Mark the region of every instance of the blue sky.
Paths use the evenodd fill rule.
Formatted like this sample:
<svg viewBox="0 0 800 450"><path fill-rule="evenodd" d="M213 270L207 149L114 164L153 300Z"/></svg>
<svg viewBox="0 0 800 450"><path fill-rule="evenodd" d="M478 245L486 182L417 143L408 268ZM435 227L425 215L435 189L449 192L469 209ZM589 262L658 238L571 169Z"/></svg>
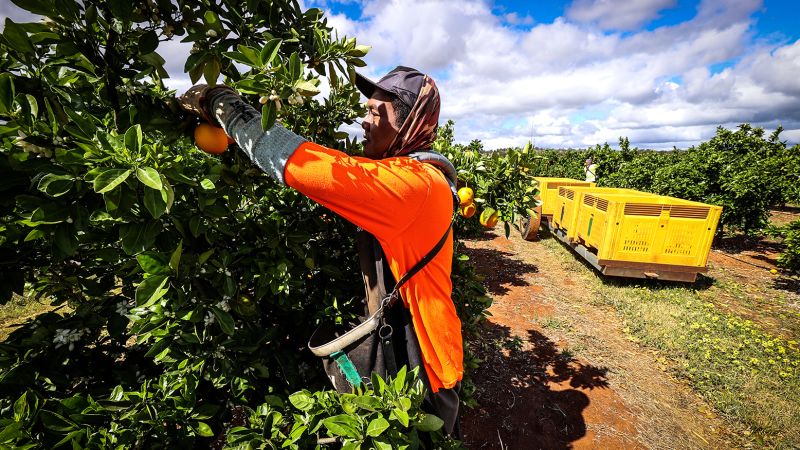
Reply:
<svg viewBox="0 0 800 450"><path fill-rule="evenodd" d="M745 122L771 130L780 125L785 128L782 138L792 144L800 142L800 26L795 25L800 12L800 0L425 0L299 0L304 7L320 7L341 36L355 36L359 43L372 46L361 72L376 79L397 65L413 66L435 77L442 97L442 121L452 119L456 121L455 138L462 143L479 138L488 149L522 146L531 136L538 147L583 148L606 142L614 146L623 135L635 146L657 149L687 148L713 136L718 125L731 128ZM161 43L158 51L167 61L170 87L182 93L191 83L182 69L190 47L175 41ZM37 20L6 0L0 0L0 23L6 16L18 21ZM357 125L344 129L359 138L363 134Z"/></svg>
<svg viewBox="0 0 800 450"><path fill-rule="evenodd" d="M443 119L455 119L457 140L481 139L489 149L523 144L532 134L536 145L551 147L583 147L605 142L615 144L620 136L627 136L637 146L662 149L687 147L713 136L717 126L734 127L744 121L771 129L781 124L786 130L782 136L792 144L800 141L800 27L796 25L800 4L795 0L571 0L567 1L467 0L403 1L399 0L307 0L306 5L323 8L338 31L372 47L364 73L377 78L396 65L411 65L432 75L437 80L443 100Z"/></svg>

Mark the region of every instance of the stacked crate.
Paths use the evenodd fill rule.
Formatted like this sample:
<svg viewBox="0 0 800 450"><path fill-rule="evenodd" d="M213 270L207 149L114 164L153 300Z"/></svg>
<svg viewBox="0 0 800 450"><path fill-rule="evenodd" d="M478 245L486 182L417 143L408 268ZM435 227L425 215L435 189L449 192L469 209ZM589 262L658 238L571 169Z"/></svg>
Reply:
<svg viewBox="0 0 800 450"><path fill-rule="evenodd" d="M627 189L601 188L576 180L550 178L540 181L542 215L548 219L547 225L555 235L573 248L591 264L605 275L694 282L698 273L706 271L706 263L722 210L721 207Z"/></svg>

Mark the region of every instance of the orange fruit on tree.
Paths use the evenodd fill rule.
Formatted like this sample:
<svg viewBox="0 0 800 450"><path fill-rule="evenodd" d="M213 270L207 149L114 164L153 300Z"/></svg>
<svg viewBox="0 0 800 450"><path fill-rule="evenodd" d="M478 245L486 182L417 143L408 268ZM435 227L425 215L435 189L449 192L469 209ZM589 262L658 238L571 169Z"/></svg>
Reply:
<svg viewBox="0 0 800 450"><path fill-rule="evenodd" d="M499 219L499 212L489 207L484 209L481 214L479 219L481 224L488 228L494 228L497 223Z"/></svg>
<svg viewBox="0 0 800 450"><path fill-rule="evenodd" d="M468 187L462 187L457 192L460 202L460 206L465 206L473 202L474 198L474 193L472 189Z"/></svg>
<svg viewBox="0 0 800 450"><path fill-rule="evenodd" d="M467 218L471 218L476 213L477 209L473 201L469 203L460 207L460 213L463 217Z"/></svg>
<svg viewBox="0 0 800 450"><path fill-rule="evenodd" d="M195 128L194 135L195 144L202 150L207 153L214 154L219 154L224 152L228 146L228 137L223 129L212 125L208 123L202 123Z"/></svg>

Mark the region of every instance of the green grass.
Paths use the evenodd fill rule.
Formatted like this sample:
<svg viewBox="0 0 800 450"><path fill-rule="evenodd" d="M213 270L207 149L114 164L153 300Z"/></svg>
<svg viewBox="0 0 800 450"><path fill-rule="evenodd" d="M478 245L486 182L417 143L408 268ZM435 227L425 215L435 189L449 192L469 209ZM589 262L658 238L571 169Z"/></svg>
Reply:
<svg viewBox="0 0 800 450"><path fill-rule="evenodd" d="M596 295L594 301L613 306L624 322L624 330L641 345L659 350L675 374L684 379L738 429L759 447L784 448L800 448L800 348L795 340L774 336L753 322L722 310L704 299L699 290L690 285L602 278L596 275L587 278ZM589 273L582 263L556 240L548 239L541 243L561 256L564 264ZM725 286L734 292L742 288L738 286Z"/></svg>

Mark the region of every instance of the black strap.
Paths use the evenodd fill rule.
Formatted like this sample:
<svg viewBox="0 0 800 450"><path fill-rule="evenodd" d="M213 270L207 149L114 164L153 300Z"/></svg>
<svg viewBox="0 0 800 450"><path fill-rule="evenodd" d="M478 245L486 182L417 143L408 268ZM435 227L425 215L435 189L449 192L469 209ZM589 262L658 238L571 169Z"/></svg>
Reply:
<svg viewBox="0 0 800 450"><path fill-rule="evenodd" d="M444 234L433 248L429 252L398 280L393 290L386 298L384 302L388 307L395 303L399 297L399 288L429 263L438 253L444 245L457 217L457 209L450 223Z"/></svg>

